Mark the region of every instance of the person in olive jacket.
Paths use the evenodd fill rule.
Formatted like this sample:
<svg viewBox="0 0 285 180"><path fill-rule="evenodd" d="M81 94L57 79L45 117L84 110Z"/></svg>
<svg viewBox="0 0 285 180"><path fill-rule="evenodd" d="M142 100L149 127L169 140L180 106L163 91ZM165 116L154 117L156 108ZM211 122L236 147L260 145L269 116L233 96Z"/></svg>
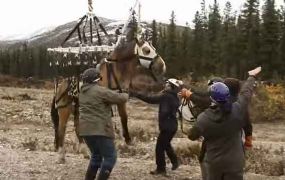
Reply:
<svg viewBox="0 0 285 180"><path fill-rule="evenodd" d="M259 67L249 72L250 76L243 86L236 102L232 102L230 99L230 93L228 87L223 83L217 82L210 86L209 90L211 99L212 101L211 106L198 116L197 122L195 124L189 131L188 138L192 140L196 140L203 136L206 146L205 161L207 164L206 168L207 174L207 180L243 180L243 175L244 161L245 161L243 145L241 139L241 132L246 122L244 117L247 111L250 100L252 96L255 82L255 76L261 71L261 67ZM181 93L182 97L188 98L191 96L191 92L187 91Z"/></svg>
<svg viewBox="0 0 285 180"><path fill-rule="evenodd" d="M135 92L131 92L130 95L142 100L148 103L155 104L159 104L159 113L158 117L159 121L159 128L160 132L157 140L155 152L156 156L156 162L157 168L149 173L151 174L161 174L166 175L165 151L172 164L172 170L176 170L178 168L179 164L177 157L171 145L171 141L176 133L178 125L176 114L178 110L180 104L180 100L177 93L181 90L180 88L183 83L181 81L171 78L173 79L168 79L163 92L159 94L153 95L148 95L140 94Z"/></svg>
<svg viewBox="0 0 285 180"><path fill-rule="evenodd" d="M104 180L108 179L116 161L116 151L114 143L114 130L113 128L111 106L112 104L116 104L125 103L128 99L128 94L124 93L118 93L105 87L101 86L97 83L101 78L99 73L96 68L91 68L84 71L82 78L83 82L79 96L79 110L80 114L79 123L79 133L84 139L92 155L91 156L90 162L85 176L85 180L93 180L96 178L97 172L100 169L98 180Z"/></svg>

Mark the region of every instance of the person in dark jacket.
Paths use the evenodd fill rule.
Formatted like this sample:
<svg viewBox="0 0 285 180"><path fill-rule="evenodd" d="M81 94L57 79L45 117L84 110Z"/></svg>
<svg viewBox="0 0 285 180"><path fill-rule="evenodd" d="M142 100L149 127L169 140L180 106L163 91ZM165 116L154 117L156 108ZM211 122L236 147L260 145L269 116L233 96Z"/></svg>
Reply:
<svg viewBox="0 0 285 180"><path fill-rule="evenodd" d="M244 115L245 121L245 125L243 128L243 130L245 137L244 147L247 149L253 148L252 147L252 137L253 127L250 118L249 110L247 109L245 116ZM232 78L226 78L224 81L224 82L227 86L229 89L231 97L231 101L234 102L235 102L238 100L238 96L240 91L240 83L238 79Z"/></svg>
<svg viewBox="0 0 285 180"><path fill-rule="evenodd" d="M212 101L211 106L198 116L197 123L190 129L188 137L192 140L196 140L203 136L205 141L206 147L205 161L207 162L207 180L243 180L244 155L244 151L241 139L241 132L246 122L244 117L247 111L248 105L253 93L253 91L255 80L255 76L261 71L261 66L249 72L250 76L242 87L240 95L235 103L230 100L230 95L229 88L223 83L217 82L210 86L209 93L210 91L210 97ZM181 94L184 97L189 98L190 92Z"/></svg>
<svg viewBox="0 0 285 180"><path fill-rule="evenodd" d="M200 91L194 88L195 89L191 89L191 96L189 96L189 98L195 105L195 107L199 109L199 113L205 110L211 105L211 101L209 92L207 91ZM237 101L240 90L240 83L238 79L232 78L227 78L223 79L219 77L214 77L208 81L208 86L210 87L213 83L218 82L224 82L227 87L229 88L230 96L230 101L233 102ZM245 134L245 139L244 146L247 150L248 149L252 147L252 130L253 130L251 122L249 117L249 113L247 110L245 117L245 125L243 128L243 130ZM207 164L204 160L204 158L206 151L206 145L205 141L202 141L201 149L199 157L199 160L201 168L202 178L203 180L207 180ZM182 91L185 90L184 88Z"/></svg>
<svg viewBox="0 0 285 180"><path fill-rule="evenodd" d="M223 79L218 77L215 77L208 81L208 86L210 87L213 83L218 82L223 82L229 88L230 96L230 101L234 102L237 101L240 90L240 82L238 79L232 78L227 78ZM200 112L204 111L206 109L211 105L211 101L210 96L208 91L200 91L195 89L191 89L191 95L189 98L199 109L200 107ZM245 141L244 145L247 149L252 147L252 134L253 128L250 119L249 111L247 110L246 114L244 118L245 118L246 123L243 129L245 136ZM184 88L182 91L185 90Z"/></svg>
<svg viewBox="0 0 285 180"><path fill-rule="evenodd" d="M101 86L97 83L100 79L100 74L95 68L91 68L84 71L82 79L83 79L83 84L79 96L79 110L80 114L79 123L79 133L83 138L92 154L88 168L85 176L85 180L93 180L96 178L97 172L100 169L98 180L107 180L110 175L113 168L116 162L116 151L114 143L114 131L111 116L111 105L116 104L125 103L128 99L128 94L124 93L118 93L107 88Z"/></svg>
<svg viewBox="0 0 285 180"><path fill-rule="evenodd" d="M136 97L148 103L155 104L159 104L159 113L158 117L159 121L159 128L160 132L157 140L155 152L156 156L156 162L157 168L149 173L154 174L166 174L165 151L172 164L172 170L176 170L178 168L179 164L177 157L171 145L171 141L176 133L178 128L178 124L176 116L180 104L180 100L177 94L181 89L180 88L183 82L175 79L168 79L163 92L159 94L153 95L147 95L131 92L130 96Z"/></svg>

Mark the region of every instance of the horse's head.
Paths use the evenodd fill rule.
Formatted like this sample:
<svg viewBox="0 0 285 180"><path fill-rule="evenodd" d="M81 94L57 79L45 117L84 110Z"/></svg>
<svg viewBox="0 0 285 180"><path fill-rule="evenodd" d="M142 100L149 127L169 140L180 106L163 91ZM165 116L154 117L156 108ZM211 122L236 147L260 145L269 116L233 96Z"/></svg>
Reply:
<svg viewBox="0 0 285 180"><path fill-rule="evenodd" d="M135 53L138 58L139 64L143 67L149 69L154 76L157 77L162 77L164 74L166 70L165 62L164 61L161 56L157 53L156 49L152 46L152 44L145 40L141 38L142 39L138 39L135 48Z"/></svg>
<svg viewBox="0 0 285 180"><path fill-rule="evenodd" d="M149 75L152 79L156 81L161 80L166 70L165 62L152 45L151 43L144 39L137 22L135 18L130 19L123 30L122 34L118 40L115 50L111 54L110 58L119 62L130 62L131 60L133 67L137 70L133 72L135 72L141 75ZM133 79L137 74L134 73L132 76Z"/></svg>

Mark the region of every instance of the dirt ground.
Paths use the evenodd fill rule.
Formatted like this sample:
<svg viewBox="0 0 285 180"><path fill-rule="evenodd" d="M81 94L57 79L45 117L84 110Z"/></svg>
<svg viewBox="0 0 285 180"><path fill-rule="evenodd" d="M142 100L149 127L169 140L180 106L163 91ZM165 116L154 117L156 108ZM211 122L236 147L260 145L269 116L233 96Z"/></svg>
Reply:
<svg viewBox="0 0 285 180"><path fill-rule="evenodd" d="M53 143L53 129L50 118L50 104L53 94L53 90L26 89L22 88L0 87L0 180L35 180L39 179L44 180L76 180L83 179L88 162L88 159L84 159L83 155L75 153L76 141L72 120L69 121L65 143L67 152L66 157L66 164L57 164L57 154L54 150ZM136 100L130 100L128 107L130 132L133 138L133 145L129 146L125 145L120 134L120 124L117 117L114 118L118 134L117 133L116 143L118 151L118 160L110 179L117 180L149 180L153 179L162 180L166 179L177 180L200 180L200 173L199 164L197 160L195 147L199 147L199 143L190 141L179 131L173 143L183 164L177 171L173 171L169 170L167 177L149 175L149 171L155 167L154 162L154 156L155 138L158 132L157 128L156 115L157 107L148 105ZM251 151L247 152L246 180L285 180L283 169L284 167L284 162L285 132L285 126L284 122L254 124L254 147Z"/></svg>

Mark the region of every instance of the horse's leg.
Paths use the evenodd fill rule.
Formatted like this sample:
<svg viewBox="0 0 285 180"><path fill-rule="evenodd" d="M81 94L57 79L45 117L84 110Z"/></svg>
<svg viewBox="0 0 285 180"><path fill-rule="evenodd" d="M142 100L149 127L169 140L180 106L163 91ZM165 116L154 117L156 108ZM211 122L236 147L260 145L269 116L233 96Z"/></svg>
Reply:
<svg viewBox="0 0 285 180"><path fill-rule="evenodd" d="M59 157L58 162L60 163L64 163L65 161L65 157L64 140L66 127L68 119L72 111L71 106L70 104L69 106L62 108L58 109L59 115L59 127L58 131L59 145Z"/></svg>
<svg viewBox="0 0 285 180"><path fill-rule="evenodd" d="M58 111L55 106L55 97L54 97L52 102L51 111L51 116L54 127L55 133L54 143L55 151L57 151L59 147L58 137L58 133L59 119Z"/></svg>
<svg viewBox="0 0 285 180"><path fill-rule="evenodd" d="M83 139L79 134L79 103L78 99L75 99L74 114L74 125L77 138L78 138L79 144L77 148L77 152L80 153L82 153L84 156L84 158L89 158L90 156L87 149L86 145L84 143Z"/></svg>
<svg viewBox="0 0 285 180"><path fill-rule="evenodd" d="M123 130L123 137L125 138L125 142L128 144L132 143L131 142L131 139L129 135L128 128L128 117L126 109L126 103L118 105L118 110L120 117Z"/></svg>

